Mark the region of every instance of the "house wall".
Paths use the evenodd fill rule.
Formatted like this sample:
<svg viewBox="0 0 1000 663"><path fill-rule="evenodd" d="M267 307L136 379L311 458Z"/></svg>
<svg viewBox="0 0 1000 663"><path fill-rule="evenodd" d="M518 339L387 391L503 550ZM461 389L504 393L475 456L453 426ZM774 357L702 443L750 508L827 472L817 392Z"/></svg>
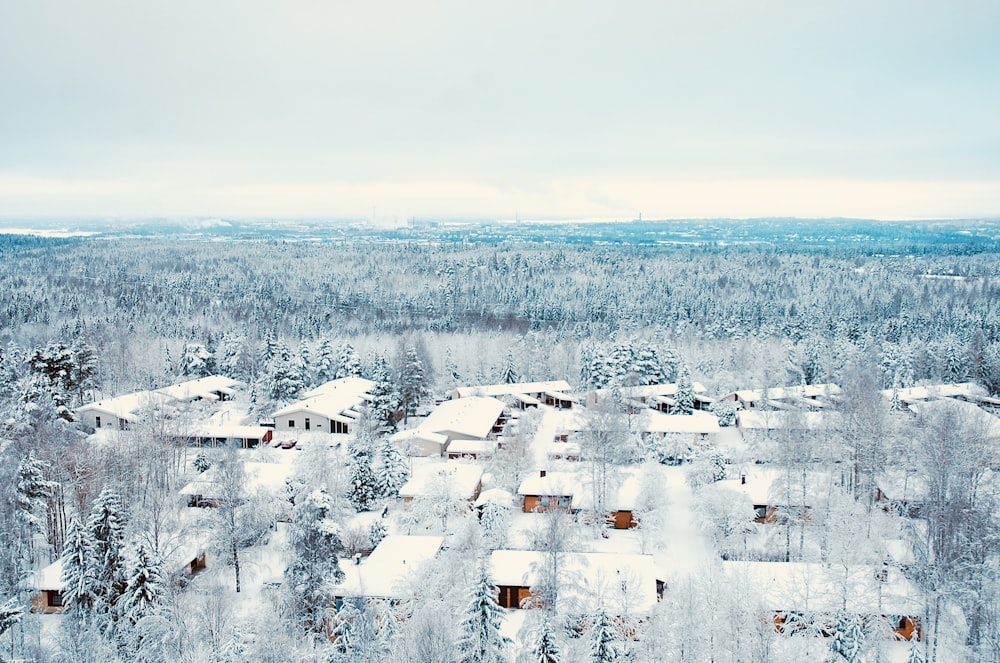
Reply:
<svg viewBox="0 0 1000 663"><path fill-rule="evenodd" d="M524 497L523 512L527 513L540 512L553 512L561 509L570 512L571 508L572 496L550 496L526 495Z"/></svg>
<svg viewBox="0 0 1000 663"><path fill-rule="evenodd" d="M91 428L110 428L117 429L122 428L122 424L118 417L113 413L102 410L89 409L79 413L80 419L83 424ZM97 425L97 418L100 418L100 426Z"/></svg>
<svg viewBox="0 0 1000 663"><path fill-rule="evenodd" d="M307 410L302 410L275 417L275 430L280 431L300 431L304 432L307 430L305 424L307 417L309 420L309 432L331 432L331 420L327 417L316 412ZM289 426L289 422L294 422L294 426Z"/></svg>
<svg viewBox="0 0 1000 663"><path fill-rule="evenodd" d="M516 609L536 607L531 601L525 603L526 600L537 597L537 595L533 594L528 587L522 586L508 586L500 585L498 591L497 603L502 607L510 609Z"/></svg>
<svg viewBox="0 0 1000 663"><path fill-rule="evenodd" d="M60 613L65 611L65 607L61 605L61 599L60 601L61 592L53 590L42 590L31 597L31 612L39 612L47 614Z"/></svg>

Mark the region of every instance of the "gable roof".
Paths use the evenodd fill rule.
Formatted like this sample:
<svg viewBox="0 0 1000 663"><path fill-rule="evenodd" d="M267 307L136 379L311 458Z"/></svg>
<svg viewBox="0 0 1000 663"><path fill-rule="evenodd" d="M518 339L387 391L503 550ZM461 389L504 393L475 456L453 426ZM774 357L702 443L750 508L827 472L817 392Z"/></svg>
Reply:
<svg viewBox="0 0 1000 663"><path fill-rule="evenodd" d="M417 536L389 535L384 538L367 558L355 564L345 560L340 566L346 575L344 581L334 586L334 595L341 596L371 597L384 598L406 598L406 581L420 565L434 558L442 546L444 538L440 536Z"/></svg>
<svg viewBox="0 0 1000 663"><path fill-rule="evenodd" d="M544 477L539 473L524 479L519 485L517 493L522 496L534 495L539 496L574 496L576 492L580 490L580 480L576 473L568 472L546 472Z"/></svg>
<svg viewBox="0 0 1000 663"><path fill-rule="evenodd" d="M505 409L505 404L501 401L491 397L472 396L442 403L416 428L423 433L455 433L459 435L484 440L492 431L494 425Z"/></svg>
<svg viewBox="0 0 1000 663"><path fill-rule="evenodd" d="M221 375L212 375L175 384L155 390L157 392L178 401L187 401L199 398L212 401L219 399L215 392L232 395L235 388L244 383Z"/></svg>
<svg viewBox="0 0 1000 663"><path fill-rule="evenodd" d="M472 396L507 396L537 394L549 392L561 393L571 391L572 387L564 380L503 384L466 386L453 389L450 393L451 399L460 399Z"/></svg>
<svg viewBox="0 0 1000 663"><path fill-rule="evenodd" d="M346 423L356 420L360 414L357 408L371 400L370 390L375 386L373 381L362 378L348 377L328 382L306 393L304 398L279 409L273 413L272 417L285 416L301 412L305 414L312 413Z"/></svg>
<svg viewBox="0 0 1000 663"><path fill-rule="evenodd" d="M449 462L434 462L414 463L411 472L410 478L399 490L400 497L419 497L426 496L434 490L437 485L447 485L451 494L464 498L474 498L482 479L483 467L475 464L453 461Z"/></svg>

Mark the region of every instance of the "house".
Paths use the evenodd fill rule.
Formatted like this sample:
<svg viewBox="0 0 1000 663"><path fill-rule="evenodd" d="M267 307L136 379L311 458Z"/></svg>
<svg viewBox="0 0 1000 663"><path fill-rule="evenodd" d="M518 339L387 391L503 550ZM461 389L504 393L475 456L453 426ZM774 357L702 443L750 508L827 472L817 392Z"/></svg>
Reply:
<svg viewBox="0 0 1000 663"><path fill-rule="evenodd" d="M348 377L330 381L303 394L303 398L272 413L276 431L311 431L341 434L347 434L360 417L362 411L372 399L370 392L375 385L373 381L357 377Z"/></svg>
<svg viewBox="0 0 1000 663"><path fill-rule="evenodd" d="M720 430L718 417L712 414L697 410L688 415L674 414L666 414L661 411L649 410L642 413L637 424L640 435L645 440L655 437L663 437L667 435L687 435L692 437L692 443L697 444L706 440L708 436L718 434Z"/></svg>
<svg viewBox="0 0 1000 663"><path fill-rule="evenodd" d="M675 404L675 399L678 389L677 383L664 383L660 384L622 387L614 389L600 389L590 393L588 397L588 404L610 397L619 399L628 405L632 410L639 411L647 408L667 413ZM715 400L708 396L705 386L701 383L696 381L691 383L695 410L706 410Z"/></svg>
<svg viewBox="0 0 1000 663"><path fill-rule="evenodd" d="M261 491L267 491L277 496L284 488L292 473L292 463L243 462L244 479L240 499L246 499ZM225 488L221 478L222 465L216 463L180 489L179 494L184 496L189 507L215 507L224 499L233 497L224 494Z"/></svg>
<svg viewBox="0 0 1000 663"><path fill-rule="evenodd" d="M542 588L548 568L552 568L554 560L558 570L555 591L558 610L567 614L591 615L599 603L614 616L640 615L651 610L662 597L664 583L660 578L651 555L608 553L547 552L518 550L497 550L492 553L490 559L491 576L498 589L498 605L507 609L535 608L544 607Z"/></svg>
<svg viewBox="0 0 1000 663"><path fill-rule="evenodd" d="M183 382L155 390L173 400L183 402L206 401L211 402L231 400L235 395L237 389L245 384L241 382L221 375L213 375Z"/></svg>
<svg viewBox="0 0 1000 663"><path fill-rule="evenodd" d="M829 635L838 614L846 611L864 620L881 619L892 629L896 638L903 640L920 640L922 634L920 617L923 613L924 598L918 587L893 566L829 566L815 563L722 561L723 568L729 582L755 599L774 621L776 630L782 633L814 628L819 634Z"/></svg>
<svg viewBox="0 0 1000 663"><path fill-rule="evenodd" d="M545 470L540 470L537 475L526 478L520 484L517 492L523 501L523 512L528 513L562 510L573 512L572 504L574 496L580 489L580 483L576 473L560 472L549 472Z"/></svg>
<svg viewBox="0 0 1000 663"><path fill-rule="evenodd" d="M730 466L730 473L728 478L713 483L706 487L710 490L718 490L727 489L746 496L752 504L755 514L754 521L763 524L772 524L782 521L790 515L808 520L810 505L802 503L802 472L796 472L792 475L776 468L755 465L751 465L737 472L735 467ZM818 487L830 477L822 473L810 470L806 475L806 501L818 492Z"/></svg>
<svg viewBox="0 0 1000 663"><path fill-rule="evenodd" d="M903 467L887 467L875 477L875 500L884 511L913 518L919 517L925 506L928 495L928 484L925 478Z"/></svg>
<svg viewBox="0 0 1000 663"><path fill-rule="evenodd" d="M470 396L456 400L444 401L416 428L397 433L390 438L392 442L408 449L411 455L424 455L441 454L449 450L452 443L458 440L467 441L490 441L495 444L479 445L479 452L484 453L494 450L497 437L503 430L508 420L503 402L491 397Z"/></svg>
<svg viewBox="0 0 1000 663"><path fill-rule="evenodd" d="M485 440L454 440L447 445L447 458L452 459L464 458L473 459L487 459L493 456L498 446L498 440L492 439Z"/></svg>
<svg viewBox="0 0 1000 663"><path fill-rule="evenodd" d="M736 427L747 441L754 440L769 439L775 436L774 431L803 431L812 432L833 429L839 422L838 412L812 412L781 410L745 410L737 412L737 420Z"/></svg>
<svg viewBox="0 0 1000 663"><path fill-rule="evenodd" d="M510 399L518 409L524 409L545 403L561 409L570 409L578 400L569 394L572 389L568 382L561 380L551 381L471 386L459 387L451 391L448 396L452 400L474 397L492 397L502 399Z"/></svg>
<svg viewBox="0 0 1000 663"><path fill-rule="evenodd" d="M990 399L985 389L973 382L966 383L936 384L914 387L882 390L882 394L886 401L898 401L900 409L909 410L912 404L946 398L976 403L983 402L990 404L997 399Z"/></svg>
<svg viewBox="0 0 1000 663"><path fill-rule="evenodd" d="M425 497L439 499L445 495L474 502L479 495L482 487L483 467L470 463L444 463L439 461L433 462L414 463L409 480L400 487L399 495L406 502L410 502L417 498Z"/></svg>
<svg viewBox="0 0 1000 663"><path fill-rule="evenodd" d="M142 419L142 412L160 409L175 401L167 395L153 391L141 391L98 401L81 407L76 410L76 417L86 426L99 430L103 428L119 430L127 430Z"/></svg>
<svg viewBox="0 0 1000 663"><path fill-rule="evenodd" d="M637 472L626 470L623 476L617 476L609 488L609 493L606 498L606 512L603 516L604 520L615 529L623 530L637 527L639 523L636 515L640 487ZM577 490L574 494L571 501L571 510L574 512L594 515L594 492L583 485L581 490Z"/></svg>
<svg viewBox="0 0 1000 663"><path fill-rule="evenodd" d="M154 390L141 391L101 400L82 406L76 410L77 418L87 426L96 429L107 428L125 430L141 420L143 411L160 409L189 402L200 401L214 402L231 399L235 394L236 389L244 383L219 375L215 375L184 382Z"/></svg>
<svg viewBox="0 0 1000 663"><path fill-rule="evenodd" d="M234 425L210 424L176 436L178 441L189 446L202 447L235 446L247 449L270 443L273 439L274 429L269 427Z"/></svg>
<svg viewBox="0 0 1000 663"><path fill-rule="evenodd" d="M412 585L408 581L419 568L434 558L440 550L445 539L441 536L418 536L388 535L381 541L366 559L356 555L351 562L345 562L340 565L345 575L344 580L333 587L335 605L338 609L344 599L357 597L370 599L401 600L409 597Z"/></svg>
<svg viewBox="0 0 1000 663"><path fill-rule="evenodd" d="M731 401L739 408L745 410L756 410L768 408L814 410L829 407L841 393L841 389L838 385L831 383L813 385L805 385L764 389L740 390L724 395L719 399Z"/></svg>

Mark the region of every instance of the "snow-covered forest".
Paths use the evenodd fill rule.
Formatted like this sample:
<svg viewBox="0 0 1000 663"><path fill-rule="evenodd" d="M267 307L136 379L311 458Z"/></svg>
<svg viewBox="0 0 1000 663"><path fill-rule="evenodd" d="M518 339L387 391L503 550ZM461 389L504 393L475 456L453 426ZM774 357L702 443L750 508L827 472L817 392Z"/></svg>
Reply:
<svg viewBox="0 0 1000 663"><path fill-rule="evenodd" d="M811 246L756 244L658 245L511 241L463 242L368 238L364 241L207 240L147 237L61 239L0 235L0 468L6 488L0 507L0 657L41 661L1000 661L1000 483L1000 262L992 242L936 245L927 239L890 253L882 244ZM206 397L176 397L163 388L216 376L229 380ZM452 432L482 415L488 426L449 451ZM85 407L140 393L131 410L100 409L96 421ZM345 406L330 416L319 405L349 393ZM455 401L469 404L460 416L447 414ZM480 386L545 384L490 391Z"/></svg>

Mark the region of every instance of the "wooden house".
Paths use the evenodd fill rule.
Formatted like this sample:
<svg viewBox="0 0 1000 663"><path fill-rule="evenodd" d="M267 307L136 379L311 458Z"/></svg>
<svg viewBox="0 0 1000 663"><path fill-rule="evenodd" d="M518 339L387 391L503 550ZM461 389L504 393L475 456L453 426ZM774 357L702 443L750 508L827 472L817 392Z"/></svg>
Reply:
<svg viewBox="0 0 1000 663"><path fill-rule="evenodd" d="M333 587L335 607L339 608L344 598L359 598L397 601L412 596L412 583L408 582L420 567L436 557L445 539L441 536L417 536L389 535L384 538L367 557L355 556L352 561L340 563L345 575L344 580Z"/></svg>
<svg viewBox="0 0 1000 663"><path fill-rule="evenodd" d="M573 512L584 514L584 518L602 520L615 529L623 530L635 528L639 524L637 514L639 491L640 486L637 472L633 470L626 470L623 475L617 476L610 487L605 506L607 510L604 514L595 514L594 499L594 494L589 485L585 484L575 492L571 502L571 508Z"/></svg>
<svg viewBox="0 0 1000 663"><path fill-rule="evenodd" d="M545 470L539 470L537 475L524 479L519 486L518 494L523 501L523 512L527 513L552 511L561 510L573 512L572 504L574 496L580 489L580 482L578 477L575 473L561 472L549 472Z"/></svg>
<svg viewBox="0 0 1000 663"><path fill-rule="evenodd" d="M490 556L491 576L498 589L497 604L506 609L527 609L544 607L542 585L545 570L551 563L550 555L558 555L557 606L561 613L573 615L591 615L599 602L611 615L633 615L646 613L653 608L662 597L664 584L651 555L616 553L578 553L568 552L550 553L520 550L496 550Z"/></svg>
<svg viewBox="0 0 1000 663"><path fill-rule="evenodd" d="M789 517L809 519L810 504L802 504L801 472L797 472L791 477L778 468L755 465L750 465L741 469L733 466L729 466L729 475L726 479L712 483L706 487L710 490L729 490L746 496L753 506L755 523L771 524L780 522ZM831 479L825 473L811 471L806 474L806 502L810 501L810 497L822 493L822 486Z"/></svg>
<svg viewBox="0 0 1000 663"><path fill-rule="evenodd" d="M921 640L921 619L924 609L924 597L918 587L893 566L856 566L824 565L815 563L724 561L722 565L728 582L740 591L754 597L758 605L770 615L777 631L785 633L809 630L820 636L829 636L838 614L845 612L856 615L863 621L882 620L899 640Z"/></svg>

